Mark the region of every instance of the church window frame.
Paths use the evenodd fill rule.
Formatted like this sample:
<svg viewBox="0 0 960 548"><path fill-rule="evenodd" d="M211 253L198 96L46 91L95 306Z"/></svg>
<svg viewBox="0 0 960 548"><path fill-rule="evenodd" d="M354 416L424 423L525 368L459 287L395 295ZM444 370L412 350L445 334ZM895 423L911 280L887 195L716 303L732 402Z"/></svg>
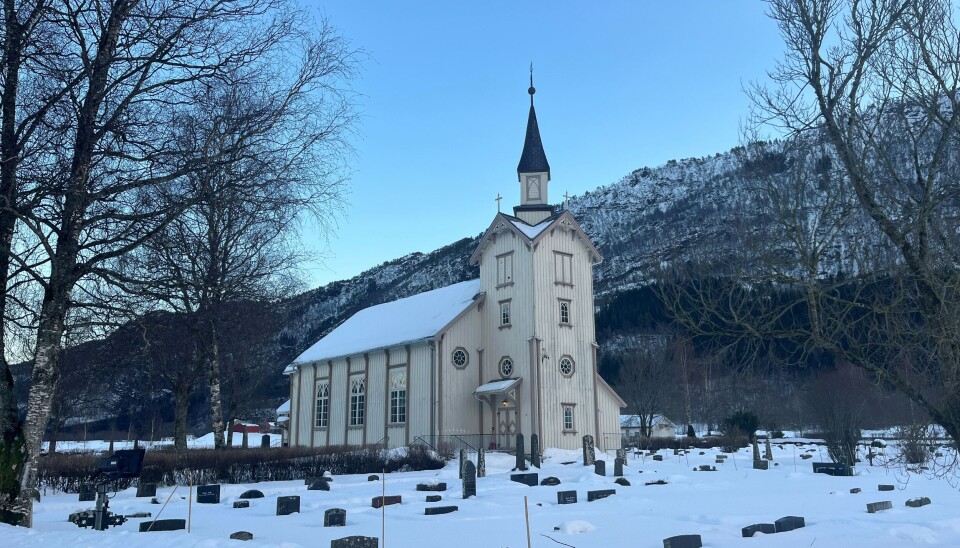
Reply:
<svg viewBox="0 0 960 548"><path fill-rule="evenodd" d="M466 368L469 363L469 353L465 348L461 347L457 347L451 354L451 363L458 369L462 369Z"/></svg>
<svg viewBox="0 0 960 548"><path fill-rule="evenodd" d="M513 251L496 256L497 270L497 288L507 287L513 285Z"/></svg>
<svg viewBox="0 0 960 548"><path fill-rule="evenodd" d="M576 433L575 412L575 408L576 404L572 403L561 403L561 411L562 431L565 433Z"/></svg>
<svg viewBox="0 0 960 548"><path fill-rule="evenodd" d="M573 287L573 271L572 264L573 255L569 253L554 251L555 275L555 283L558 285L568 286Z"/></svg>
<svg viewBox="0 0 960 548"><path fill-rule="evenodd" d="M560 359L558 363L559 371L563 376L568 378L572 377L575 371L575 362L572 357L568 355L563 355Z"/></svg>
<svg viewBox="0 0 960 548"><path fill-rule="evenodd" d="M526 188L527 200L530 202L539 202L542 200L541 187L541 180L539 176L526 176Z"/></svg>
<svg viewBox="0 0 960 548"><path fill-rule="evenodd" d="M407 378L406 371L395 371L390 373L390 410L389 423L393 425L405 424L407 419L407 407L408 403L407 394Z"/></svg>
<svg viewBox="0 0 960 548"><path fill-rule="evenodd" d="M571 317L571 313L572 301L567 299L558 299L559 324L563 326L572 326Z"/></svg>
<svg viewBox="0 0 960 548"><path fill-rule="evenodd" d="M349 414L349 426L354 427L363 427L365 420L365 381L363 377L351 378L350 391Z"/></svg>
<svg viewBox="0 0 960 548"><path fill-rule="evenodd" d="M314 427L317 429L326 429L329 423L330 384L328 379L324 379L317 382L315 396L315 420Z"/></svg>
<svg viewBox="0 0 960 548"><path fill-rule="evenodd" d="M500 316L499 323L499 328L507 328L511 327L512 323L511 308L511 299L499 301L499 312Z"/></svg>
<svg viewBox="0 0 960 548"><path fill-rule="evenodd" d="M512 359L508 356L503 356L498 363L498 371L502 378L510 378L514 371L514 363Z"/></svg>

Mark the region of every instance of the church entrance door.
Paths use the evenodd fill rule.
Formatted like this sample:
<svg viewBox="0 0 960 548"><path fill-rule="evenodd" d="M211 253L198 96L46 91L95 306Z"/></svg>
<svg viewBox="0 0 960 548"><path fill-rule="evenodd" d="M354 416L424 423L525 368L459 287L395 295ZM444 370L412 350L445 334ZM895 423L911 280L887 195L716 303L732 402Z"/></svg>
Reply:
<svg viewBox="0 0 960 548"><path fill-rule="evenodd" d="M519 430L517 410L515 406L501 406L497 411L497 444L499 449L504 450L510 450L514 448L516 435Z"/></svg>

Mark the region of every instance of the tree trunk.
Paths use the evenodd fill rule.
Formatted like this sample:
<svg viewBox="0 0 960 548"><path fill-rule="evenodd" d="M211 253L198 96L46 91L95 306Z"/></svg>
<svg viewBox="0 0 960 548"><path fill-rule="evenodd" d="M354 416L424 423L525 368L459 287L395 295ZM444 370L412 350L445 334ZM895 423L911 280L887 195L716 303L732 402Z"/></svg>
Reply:
<svg viewBox="0 0 960 548"><path fill-rule="evenodd" d="M219 354L218 350L217 331L215 324L211 320L207 342L207 355L209 371L209 379L211 414L211 420L214 437L215 449L221 450L226 448L225 437L225 427L222 408L222 398Z"/></svg>
<svg viewBox="0 0 960 548"><path fill-rule="evenodd" d="M174 446L176 454L176 458L178 462L185 462L187 454L186 433L186 424L189 407L189 385L187 386L177 386L175 394L174 440Z"/></svg>
<svg viewBox="0 0 960 548"><path fill-rule="evenodd" d="M233 438L232 433L233 435L234 426L236 423L236 419L231 419L227 421L228 430L227 428L226 443L226 447L230 449L233 445Z"/></svg>

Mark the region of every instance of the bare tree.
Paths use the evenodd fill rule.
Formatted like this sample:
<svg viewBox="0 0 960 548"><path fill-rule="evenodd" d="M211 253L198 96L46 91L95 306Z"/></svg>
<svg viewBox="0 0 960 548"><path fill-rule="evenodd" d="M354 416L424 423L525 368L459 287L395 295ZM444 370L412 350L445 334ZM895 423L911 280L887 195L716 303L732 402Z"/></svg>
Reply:
<svg viewBox="0 0 960 548"><path fill-rule="evenodd" d="M742 253L722 273L680 273L687 278L666 292L667 301L683 324L747 355L752 348L757 356L775 345L785 359L803 363L818 355L859 366L883 384L896 387L956 441L960 439L960 274L956 267L960 253L960 197L956 183L960 170L960 66L960 44L952 4L945 0L769 0L769 13L779 26L786 45L786 56L771 75L776 85L752 89L758 127L775 127L786 135L774 144L753 143L744 150L744 169L751 181L762 228L740 235Z"/></svg>
<svg viewBox="0 0 960 548"><path fill-rule="evenodd" d="M636 336L633 341L634 346L622 354L616 386L630 410L637 415L640 421L641 436L649 438L656 417L664 413L664 405L672 392L673 364L670 358L669 341L666 335Z"/></svg>

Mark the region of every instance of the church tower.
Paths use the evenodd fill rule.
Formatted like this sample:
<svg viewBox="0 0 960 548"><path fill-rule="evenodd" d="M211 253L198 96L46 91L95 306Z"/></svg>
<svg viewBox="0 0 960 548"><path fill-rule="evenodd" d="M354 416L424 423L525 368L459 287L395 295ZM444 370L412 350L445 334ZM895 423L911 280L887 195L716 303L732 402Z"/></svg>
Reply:
<svg viewBox="0 0 960 548"><path fill-rule="evenodd" d="M550 180L550 167L545 154L539 130L533 99L535 92L531 66L530 86L528 90L530 97L530 107L523 149L517 169L521 190L521 204L514 207L514 216L530 225L537 225L542 221L554 215L554 208L548 202L548 184Z"/></svg>

